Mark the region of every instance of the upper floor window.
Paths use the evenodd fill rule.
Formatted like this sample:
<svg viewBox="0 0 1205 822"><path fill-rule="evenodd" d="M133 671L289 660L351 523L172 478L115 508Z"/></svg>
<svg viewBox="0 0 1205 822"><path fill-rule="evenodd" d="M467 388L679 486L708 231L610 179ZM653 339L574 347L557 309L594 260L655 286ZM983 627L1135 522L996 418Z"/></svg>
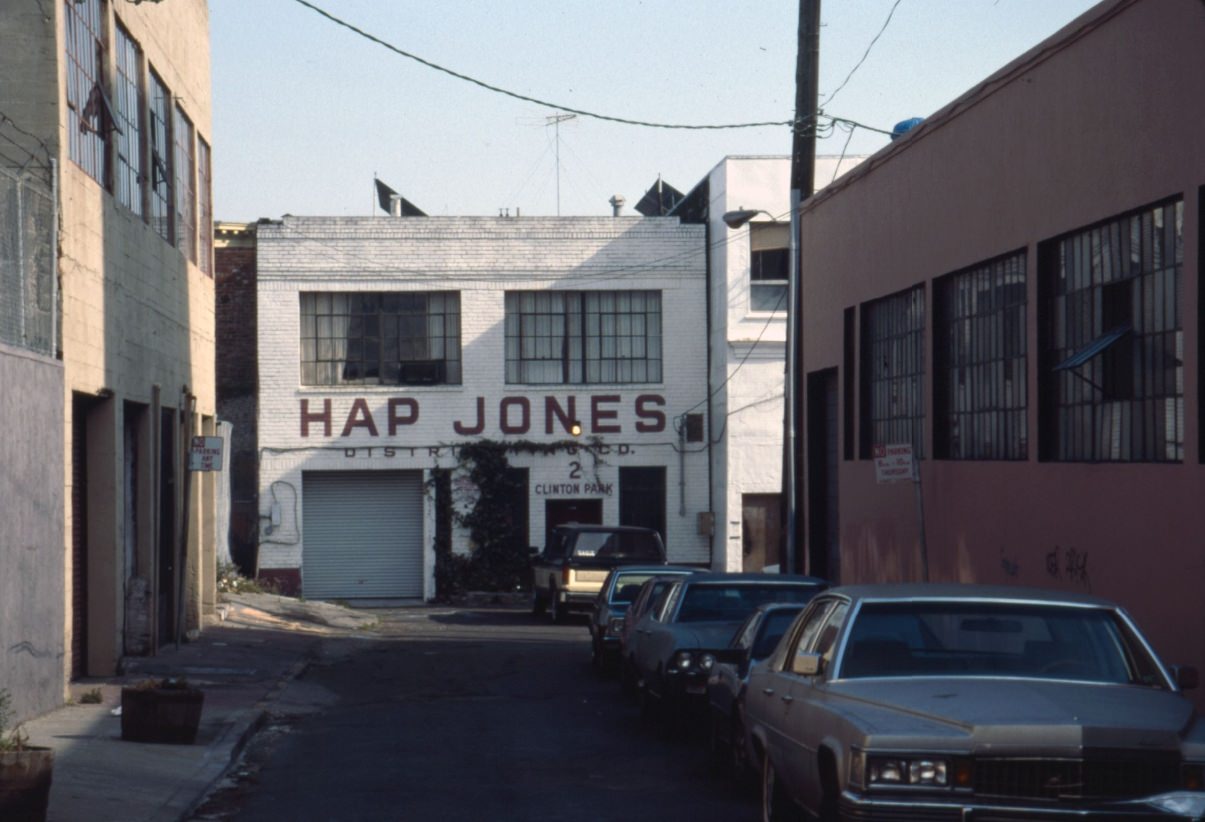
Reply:
<svg viewBox="0 0 1205 822"><path fill-rule="evenodd" d="M935 283L934 301L935 413L934 449L938 458L998 460L1027 458L1026 309L1026 257L1023 251L944 277Z"/></svg>
<svg viewBox="0 0 1205 822"><path fill-rule="evenodd" d="M212 179L211 154L209 146L204 139L197 137L197 187L198 203L199 257L198 261L201 271L212 276L213 246Z"/></svg>
<svg viewBox="0 0 1205 822"><path fill-rule="evenodd" d="M924 408L923 396L925 307L923 286L863 305L861 361L862 388L861 451L862 458L870 458L875 445L911 444L915 458L923 458Z"/></svg>
<svg viewBox="0 0 1205 822"><path fill-rule="evenodd" d="M192 123L184 113L181 107L177 105L174 109L174 118L172 132L175 144L174 149L176 232L176 243L187 258L195 262L197 258L196 243L196 222L194 180L194 131Z"/></svg>
<svg viewBox="0 0 1205 822"><path fill-rule="evenodd" d="M116 63L115 113L117 120L117 133L115 192L119 203L140 217L144 212L142 185L143 174L142 115L145 108L144 90L141 80L142 50L119 23L116 27L115 49Z"/></svg>
<svg viewBox="0 0 1205 822"><path fill-rule="evenodd" d="M111 136L117 125L105 88L105 54L103 0L65 0L64 9L66 56L68 128L68 149L70 158L95 180L107 189L111 187L109 162L112 145Z"/></svg>
<svg viewBox="0 0 1205 822"><path fill-rule="evenodd" d="M506 361L506 383L511 384L647 383L662 381L661 319L661 293L656 291L525 291L507 293L505 297Z"/></svg>
<svg viewBox="0 0 1205 822"><path fill-rule="evenodd" d="M1180 285L1183 263L1183 202L1176 200L1128 214L1042 244L1039 269L1043 291L1043 357L1041 454L1044 459L1066 461L1176 462L1183 459L1184 427L1184 357L1180 307Z"/></svg>
<svg viewBox="0 0 1205 822"><path fill-rule="evenodd" d="M751 262L750 275L750 308L754 311L787 311L787 293L789 274L789 225L780 223L750 223Z"/></svg>
<svg viewBox="0 0 1205 822"><path fill-rule="evenodd" d="M460 303L457 292L404 293L400 292L367 292L359 293L300 293L301 381L303 385L396 384L461 384Z"/></svg>
<svg viewBox="0 0 1205 822"><path fill-rule="evenodd" d="M174 243L172 147L170 132L172 109L171 98L163 82L152 70L149 76L149 106L150 194L149 198L151 223L154 230L169 243Z"/></svg>

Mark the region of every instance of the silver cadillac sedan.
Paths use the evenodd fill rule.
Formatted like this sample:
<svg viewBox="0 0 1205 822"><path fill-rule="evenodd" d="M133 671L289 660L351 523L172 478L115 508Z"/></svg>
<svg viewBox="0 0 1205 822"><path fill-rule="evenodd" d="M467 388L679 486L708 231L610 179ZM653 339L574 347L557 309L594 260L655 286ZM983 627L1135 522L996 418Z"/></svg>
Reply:
<svg viewBox="0 0 1205 822"><path fill-rule="evenodd" d="M837 587L816 597L794 622L770 657L751 671L746 697L747 734L762 768L763 819L793 819L803 810L821 819L1014 822L1021 820L1096 819L1201 819L1205 811L1205 728L1182 691L1197 684L1195 669L1165 667L1124 609L1101 598L1023 588L936 584Z"/></svg>

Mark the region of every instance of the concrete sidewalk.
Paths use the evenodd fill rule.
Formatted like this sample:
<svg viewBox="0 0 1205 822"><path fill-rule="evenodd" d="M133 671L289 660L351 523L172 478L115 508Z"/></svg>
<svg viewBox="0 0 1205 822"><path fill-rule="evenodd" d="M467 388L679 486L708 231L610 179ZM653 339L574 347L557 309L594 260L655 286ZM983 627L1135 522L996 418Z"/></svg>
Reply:
<svg viewBox="0 0 1205 822"><path fill-rule="evenodd" d="M174 822L189 815L228 768L265 717L267 708L289 680L301 673L325 640L372 632L377 617L327 603L313 603L261 594L223 595L224 620L205 629L195 641L163 648L156 657L125 658L123 676L72 683L74 703L23 724L32 744L54 748L55 760L48 818L52 822ZM206 692L198 738L193 745L146 744L121 741L120 718L111 712L120 704L121 687L149 677L181 676ZM81 695L99 688L102 704L78 704Z"/></svg>

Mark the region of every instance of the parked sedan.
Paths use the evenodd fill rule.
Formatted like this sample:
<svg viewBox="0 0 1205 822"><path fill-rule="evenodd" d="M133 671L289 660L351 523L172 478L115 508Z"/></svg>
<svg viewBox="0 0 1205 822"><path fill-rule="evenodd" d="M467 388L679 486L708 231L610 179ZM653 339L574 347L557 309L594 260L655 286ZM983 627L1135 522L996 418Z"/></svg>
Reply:
<svg viewBox="0 0 1205 822"><path fill-rule="evenodd" d="M664 595L662 606L645 614L635 628L634 646L631 650L643 705L648 713L670 708L678 712L697 710L702 717L706 702L707 679L715 660L715 652L726 646L738 627L756 607L769 602L806 602L827 586L822 579L799 576L752 574L700 573L675 580Z"/></svg>
<svg viewBox="0 0 1205 822"><path fill-rule="evenodd" d="M638 595L643 584L654 577L679 575L691 573L696 569L680 566L646 565L634 565L615 568L608 574L594 602L588 626L591 636L591 661L596 671L603 673L611 670L619 658L619 643L624 621L624 615Z"/></svg>
<svg viewBox="0 0 1205 822"><path fill-rule="evenodd" d="M744 719L744 694L751 666L769 656L804 606L800 603L771 603L757 607L738 629L727 647L715 653L715 661L707 682L710 730L709 739L713 755L719 761L728 760L735 778L742 781L750 769L750 758Z"/></svg>
<svg viewBox="0 0 1205 822"><path fill-rule="evenodd" d="M625 696L633 699L637 696L638 680L633 652L634 648L635 627L650 610L660 611L665 602L665 595L676 577L685 575L683 571L672 571L656 576L642 584L633 601L623 616L619 631L619 645L618 650L621 687Z"/></svg>
<svg viewBox="0 0 1205 822"><path fill-rule="evenodd" d="M800 806L823 819L896 820L1008 820L1200 818L1205 809L1202 778L1205 773L1205 728L1181 690L1196 685L1196 670L1165 667L1124 610L1100 598L1019 588L963 585L897 585L836 588L815 599L796 621L770 657L751 671L745 706L751 740L762 761L763 817L772 820L792 817Z"/></svg>

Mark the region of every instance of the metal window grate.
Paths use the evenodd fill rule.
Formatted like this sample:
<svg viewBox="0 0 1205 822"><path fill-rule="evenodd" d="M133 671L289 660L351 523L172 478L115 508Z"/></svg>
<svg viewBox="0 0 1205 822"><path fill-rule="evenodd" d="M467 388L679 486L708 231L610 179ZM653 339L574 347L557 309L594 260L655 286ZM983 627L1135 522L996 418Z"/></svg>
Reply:
<svg viewBox="0 0 1205 822"><path fill-rule="evenodd" d="M1042 374L1043 458L1060 461L1178 462L1183 459L1184 427L1184 338L1180 315L1180 293L1183 262L1183 203L1178 199L1128 214L1043 244L1040 268L1043 288L1043 370ZM1130 332L1110 338L1108 333L1129 327Z"/></svg>
<svg viewBox="0 0 1205 822"><path fill-rule="evenodd" d="M48 356L55 356L59 345L56 255L58 245L56 205L53 193L53 171L30 170L21 176L0 167L0 343L21 348Z"/></svg>
<svg viewBox="0 0 1205 822"><path fill-rule="evenodd" d="M117 135L115 194L119 203L137 215L143 216L144 208L141 183L143 174L141 113L145 110L145 95L141 80L141 48L119 23L115 29L115 44L117 77L114 105L118 128Z"/></svg>
<svg viewBox="0 0 1205 822"><path fill-rule="evenodd" d="M195 156L194 151L194 130L191 122L178 104L174 109L174 118L172 132L174 140L174 150L176 234L176 244L189 260L196 262L197 258L196 237L196 221L194 181Z"/></svg>
<svg viewBox="0 0 1205 822"><path fill-rule="evenodd" d="M1026 256L1023 251L941 278L935 285L935 455L945 459L1022 460L1027 458L1026 281Z"/></svg>
<svg viewBox="0 0 1205 822"><path fill-rule="evenodd" d="M869 458L874 445L911 443L916 458L924 457L924 344L925 310L923 285L909 290L863 305L862 383L862 458Z"/></svg>
<svg viewBox="0 0 1205 822"><path fill-rule="evenodd" d="M69 157L104 188L110 188L108 161L111 144L110 135L114 126L111 109L105 94L105 76L104 9L102 0L64 0L68 125L67 132Z"/></svg>
<svg viewBox="0 0 1205 822"><path fill-rule="evenodd" d="M169 243L174 243L174 207L172 145L170 136L171 108L171 98L165 85L155 72L151 71L149 77L149 121L150 129L148 142L150 151L150 220L153 230Z"/></svg>

